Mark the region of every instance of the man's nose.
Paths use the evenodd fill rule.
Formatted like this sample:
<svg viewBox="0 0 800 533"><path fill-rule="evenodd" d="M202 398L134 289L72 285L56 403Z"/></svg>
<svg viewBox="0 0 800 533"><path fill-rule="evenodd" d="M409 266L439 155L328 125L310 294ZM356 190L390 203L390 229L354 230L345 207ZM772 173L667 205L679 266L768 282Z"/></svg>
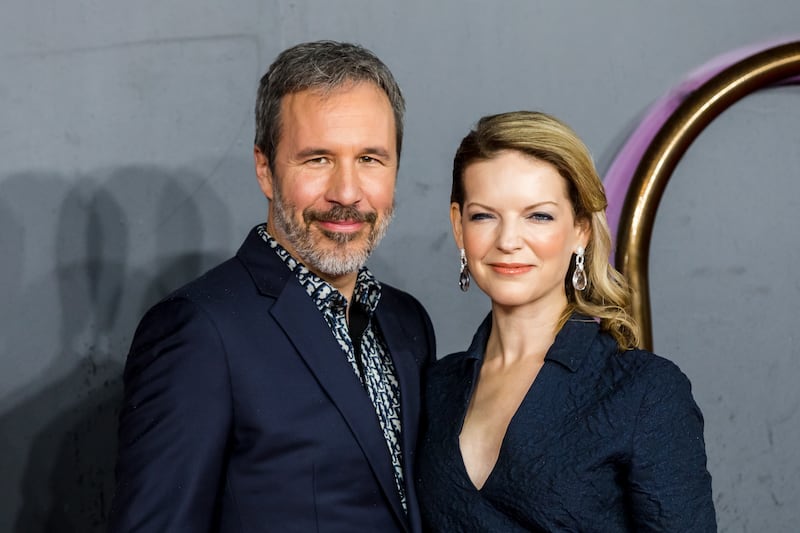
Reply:
<svg viewBox="0 0 800 533"><path fill-rule="evenodd" d="M353 205L357 203L361 200L362 193L359 175L355 164L342 162L337 162L330 177L328 187L326 193L326 200L342 205Z"/></svg>

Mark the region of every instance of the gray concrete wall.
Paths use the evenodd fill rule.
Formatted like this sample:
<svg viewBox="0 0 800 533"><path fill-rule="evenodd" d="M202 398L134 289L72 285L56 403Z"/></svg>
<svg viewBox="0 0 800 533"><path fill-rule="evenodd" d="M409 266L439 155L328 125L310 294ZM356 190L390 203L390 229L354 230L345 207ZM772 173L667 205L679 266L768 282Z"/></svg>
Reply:
<svg viewBox="0 0 800 533"><path fill-rule="evenodd" d="M110 498L121 368L134 328L143 310L168 291L233 253L251 226L265 219L266 207L252 172L253 99L258 78L280 49L300 41L329 38L359 42L374 50L392 68L404 89L408 104L405 147L398 189L397 219L370 266L382 279L415 293L432 313L442 354L464 347L489 303L475 291L463 296L457 289L457 254L447 224L450 164L457 143L480 114L523 108L546 110L566 120L583 136L603 170L644 109L698 65L719 54L746 45L799 32L800 4L794 0L672 2L605 1L335 1L325 2L180 0L127 2L4 0L0 13L0 494L0 531L101 531ZM748 97L717 120L692 147L669 185L656 223L651 260L656 351L676 361L693 381L695 394L706 416L706 437L721 531L788 531L794 529L800 506L800 419L798 309L798 204L800 200L800 109L798 88L779 88Z"/></svg>

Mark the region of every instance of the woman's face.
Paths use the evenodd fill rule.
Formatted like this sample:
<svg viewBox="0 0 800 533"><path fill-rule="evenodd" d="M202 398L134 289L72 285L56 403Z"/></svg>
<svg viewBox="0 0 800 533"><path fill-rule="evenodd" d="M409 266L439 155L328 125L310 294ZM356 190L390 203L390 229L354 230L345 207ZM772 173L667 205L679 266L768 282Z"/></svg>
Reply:
<svg viewBox="0 0 800 533"><path fill-rule="evenodd" d="M568 194L566 181L551 164L514 151L503 151L492 159L471 163L464 171L464 204L462 209L455 203L451 205L451 220L457 245L465 250L470 272L474 281L492 300L493 304L508 307L530 306L560 314L567 302L564 282L572 255L579 245L586 247L588 240L588 224L576 224Z"/></svg>

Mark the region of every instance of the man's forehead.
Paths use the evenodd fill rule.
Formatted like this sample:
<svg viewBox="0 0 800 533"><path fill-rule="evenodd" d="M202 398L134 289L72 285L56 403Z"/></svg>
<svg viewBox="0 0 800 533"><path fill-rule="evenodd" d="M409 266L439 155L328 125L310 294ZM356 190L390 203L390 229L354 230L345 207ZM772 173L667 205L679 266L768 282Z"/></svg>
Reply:
<svg viewBox="0 0 800 533"><path fill-rule="evenodd" d="M376 85L367 81L356 84L349 84L334 91L323 92L315 89L300 91L286 95L281 102L281 131L280 140L292 141L318 139L342 135L342 139L366 136L370 138L370 143L378 142L384 135L387 149L395 148L395 117L386 94Z"/></svg>

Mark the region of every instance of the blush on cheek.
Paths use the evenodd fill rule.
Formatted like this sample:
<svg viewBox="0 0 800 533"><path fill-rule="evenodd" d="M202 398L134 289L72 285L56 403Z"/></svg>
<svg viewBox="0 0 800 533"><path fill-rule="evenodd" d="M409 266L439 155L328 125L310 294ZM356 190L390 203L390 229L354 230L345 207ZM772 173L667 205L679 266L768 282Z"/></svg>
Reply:
<svg viewBox="0 0 800 533"><path fill-rule="evenodd" d="M561 256L565 253L566 240L563 235L552 235L544 236L531 245L537 256L542 259Z"/></svg>

